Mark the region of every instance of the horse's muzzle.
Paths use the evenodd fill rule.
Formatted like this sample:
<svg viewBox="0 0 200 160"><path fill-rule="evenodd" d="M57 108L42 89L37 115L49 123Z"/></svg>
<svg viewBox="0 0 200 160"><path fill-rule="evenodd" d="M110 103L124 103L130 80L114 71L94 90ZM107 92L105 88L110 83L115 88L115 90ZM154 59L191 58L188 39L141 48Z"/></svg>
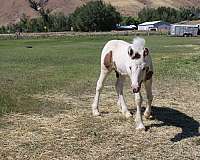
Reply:
<svg viewBox="0 0 200 160"><path fill-rule="evenodd" d="M138 93L139 92L141 87L142 81L139 83L139 86L135 86L133 87L132 85L132 89L133 93Z"/></svg>
<svg viewBox="0 0 200 160"><path fill-rule="evenodd" d="M140 87L135 87L137 88L133 88L133 93L138 93L140 91Z"/></svg>

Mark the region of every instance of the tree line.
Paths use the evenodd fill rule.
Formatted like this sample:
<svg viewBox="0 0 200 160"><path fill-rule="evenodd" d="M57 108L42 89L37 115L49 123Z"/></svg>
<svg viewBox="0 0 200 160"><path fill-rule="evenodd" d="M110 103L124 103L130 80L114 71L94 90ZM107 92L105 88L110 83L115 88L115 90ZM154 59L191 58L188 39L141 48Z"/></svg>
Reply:
<svg viewBox="0 0 200 160"><path fill-rule="evenodd" d="M138 13L138 17L140 21L140 22L151 21L162 20L170 23L174 23L182 21L191 20L195 20L200 19L200 8L191 7L189 8L184 8L176 9L168 7L160 7L156 9L154 8L144 8Z"/></svg>
<svg viewBox="0 0 200 160"><path fill-rule="evenodd" d="M137 25L143 22L148 21L162 20L170 23L174 23L186 20L193 20L200 19L200 8L191 7L189 8L184 8L176 9L168 7L150 8L144 8L138 13L138 17L124 17L110 4L105 3L101 0L95 1L91 1L86 4L82 6L77 8L73 13L67 16L62 13L56 13L52 14L51 10L45 7L49 0L40 0L39 2L32 0L28 0L31 8L39 14L38 18L31 18L23 14L19 22L15 24L0 27L0 33L30 32L57 32L74 30L75 31L83 31L87 32L92 31L109 31L116 28L116 24L128 25L132 24Z"/></svg>

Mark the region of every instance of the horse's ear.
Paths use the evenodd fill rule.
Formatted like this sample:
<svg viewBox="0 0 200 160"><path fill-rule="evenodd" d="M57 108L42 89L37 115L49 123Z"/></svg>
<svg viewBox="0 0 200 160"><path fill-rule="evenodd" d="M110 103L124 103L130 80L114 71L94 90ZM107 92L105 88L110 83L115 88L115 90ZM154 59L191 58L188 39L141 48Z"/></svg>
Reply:
<svg viewBox="0 0 200 160"><path fill-rule="evenodd" d="M149 49L148 48L144 48L144 54L143 52L144 57L148 55L149 55Z"/></svg>
<svg viewBox="0 0 200 160"><path fill-rule="evenodd" d="M133 50L129 45L128 52L129 56L132 58L134 55L133 56L134 52Z"/></svg>

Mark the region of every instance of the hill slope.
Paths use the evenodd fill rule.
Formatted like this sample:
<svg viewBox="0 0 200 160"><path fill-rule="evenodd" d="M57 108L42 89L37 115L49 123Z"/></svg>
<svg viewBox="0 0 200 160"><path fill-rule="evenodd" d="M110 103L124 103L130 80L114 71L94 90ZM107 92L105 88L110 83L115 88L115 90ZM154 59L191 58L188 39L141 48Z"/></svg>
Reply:
<svg viewBox="0 0 200 160"><path fill-rule="evenodd" d="M124 1L118 0L103 0L107 3L110 3L116 7L123 15L137 15L138 12L144 7L151 7L155 8L161 6L167 6L177 8L181 7L194 6L200 6L200 0L176 0L174 3L174 0L128 0ZM29 6L28 0L0 0L1 7L0 8L0 25L4 25L17 22L19 20L23 13L24 13L29 16L32 17L38 16L37 13L32 10ZM68 14L74 11L76 7L80 6L90 0L49 0L47 7L51 9L55 12L63 12L66 14Z"/></svg>

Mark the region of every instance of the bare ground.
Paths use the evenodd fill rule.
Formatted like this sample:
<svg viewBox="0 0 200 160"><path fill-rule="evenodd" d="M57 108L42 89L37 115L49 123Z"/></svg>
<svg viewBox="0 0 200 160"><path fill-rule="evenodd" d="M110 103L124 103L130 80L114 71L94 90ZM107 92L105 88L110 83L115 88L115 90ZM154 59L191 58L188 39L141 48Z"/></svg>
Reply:
<svg viewBox="0 0 200 160"><path fill-rule="evenodd" d="M133 114L133 118L127 119L122 116L119 112L116 103L116 94L113 86L106 86L101 96L100 109L102 113L102 117L92 117L91 112L91 105L93 94L89 93L85 93L78 96L72 96L65 93L58 93L54 92L44 95L38 94L32 96L41 101L55 104L59 103L61 107L49 109L48 105L42 108L40 113L32 113L28 114L12 113L0 117L0 159L93 159L117 159L121 160L134 159L200 159L200 141L199 132L200 112L199 108L200 102L199 85L191 82L184 82L164 81L163 79L162 84L159 80L154 83L154 95L153 112L155 119L151 120L144 120L144 123L147 128L146 132L135 131L134 123L135 111L133 97L127 88L126 95L127 103ZM145 103L142 104L145 108Z"/></svg>

